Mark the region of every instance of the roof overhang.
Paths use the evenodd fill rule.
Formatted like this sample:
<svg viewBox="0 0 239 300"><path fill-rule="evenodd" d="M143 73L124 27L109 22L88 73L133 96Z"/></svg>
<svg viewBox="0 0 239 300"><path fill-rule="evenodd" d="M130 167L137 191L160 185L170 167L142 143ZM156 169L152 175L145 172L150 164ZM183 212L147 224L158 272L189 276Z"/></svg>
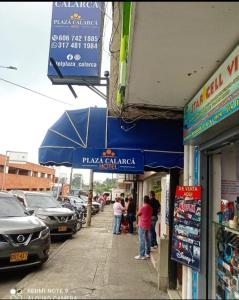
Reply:
<svg viewBox="0 0 239 300"><path fill-rule="evenodd" d="M124 105L129 106L130 110L150 107L156 110L160 108L164 110L181 110L192 98L233 49L239 40L238 22L239 2L132 2L131 26L129 40L129 49L125 95Z"/></svg>

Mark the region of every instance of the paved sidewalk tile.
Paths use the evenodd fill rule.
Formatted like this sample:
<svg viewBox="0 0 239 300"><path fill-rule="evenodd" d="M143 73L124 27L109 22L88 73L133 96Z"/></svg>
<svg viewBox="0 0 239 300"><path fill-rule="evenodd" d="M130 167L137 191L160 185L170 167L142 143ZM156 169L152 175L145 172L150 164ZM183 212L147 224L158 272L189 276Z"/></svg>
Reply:
<svg viewBox="0 0 239 300"><path fill-rule="evenodd" d="M19 282L17 288L21 290L19 297L23 299L169 299L168 294L157 290L157 274L149 259L145 260L135 260L134 256L138 254L138 237L127 234L115 235L112 234L112 224L113 220L112 205L107 205L104 211L92 217L91 227L84 228L80 231L71 239L67 240L64 244L46 264L34 272L26 276L23 280ZM11 295L6 295L4 299L9 299Z"/></svg>

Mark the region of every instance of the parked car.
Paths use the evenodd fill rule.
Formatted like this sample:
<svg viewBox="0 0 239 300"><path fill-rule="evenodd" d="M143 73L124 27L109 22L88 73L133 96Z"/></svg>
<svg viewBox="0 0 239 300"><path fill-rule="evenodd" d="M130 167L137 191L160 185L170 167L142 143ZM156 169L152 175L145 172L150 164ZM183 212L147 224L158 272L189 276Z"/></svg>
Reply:
<svg viewBox="0 0 239 300"><path fill-rule="evenodd" d="M81 229L82 228L82 224L85 224L86 222L85 218L86 216L86 208L81 204L77 203L74 201L73 201L67 197L64 197L64 199L61 199L60 196L57 200L60 204L63 207L68 208L76 213L78 222L77 231Z"/></svg>
<svg viewBox="0 0 239 300"><path fill-rule="evenodd" d="M24 206L27 210L35 214L39 218L44 221L45 224L49 227L51 236L65 236L67 235L72 236L77 230L77 216L75 212L67 208L63 208L53 197L46 193L29 191L15 190L11 192L18 197L17 198Z"/></svg>
<svg viewBox="0 0 239 300"><path fill-rule="evenodd" d="M92 206L96 214L97 213L100 211L100 203L96 202L97 201L92 201ZM78 198L83 202L87 204L88 202L88 197L83 195L80 195Z"/></svg>
<svg viewBox="0 0 239 300"><path fill-rule="evenodd" d="M6 192L0 192L0 271L3 271L18 268L30 267L43 264L47 260L50 246L50 237L49 228L41 220L34 216L29 214L17 200L16 197Z"/></svg>
<svg viewBox="0 0 239 300"><path fill-rule="evenodd" d="M66 198L68 198L71 204L76 206L77 207L83 207L84 211L84 214L86 218L87 211L88 199L87 197L85 198L73 196L69 196ZM92 211L91 209L92 214L96 214L97 211L93 205L92 206Z"/></svg>

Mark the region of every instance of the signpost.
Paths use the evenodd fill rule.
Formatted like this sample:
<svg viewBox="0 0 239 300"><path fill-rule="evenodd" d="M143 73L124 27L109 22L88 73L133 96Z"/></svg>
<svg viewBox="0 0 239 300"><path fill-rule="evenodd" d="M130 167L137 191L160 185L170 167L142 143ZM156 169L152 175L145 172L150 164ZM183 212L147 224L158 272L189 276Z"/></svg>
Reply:
<svg viewBox="0 0 239 300"><path fill-rule="evenodd" d="M48 69L48 76L53 84L59 82L64 85L64 80L70 79L71 83L74 78L88 81L92 84L96 84L99 82L101 61L101 49L102 39L104 2L53 2L50 47ZM50 61L51 57L55 61L63 77L60 79L54 67Z"/></svg>

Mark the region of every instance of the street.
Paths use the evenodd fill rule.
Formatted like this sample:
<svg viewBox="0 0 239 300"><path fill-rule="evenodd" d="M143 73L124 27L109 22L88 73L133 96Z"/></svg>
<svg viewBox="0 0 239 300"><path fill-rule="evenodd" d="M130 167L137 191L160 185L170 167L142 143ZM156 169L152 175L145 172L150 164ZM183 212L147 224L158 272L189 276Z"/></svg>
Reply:
<svg viewBox="0 0 239 300"><path fill-rule="evenodd" d="M3 287L1 285L1 299L12 299L9 290L14 287L20 292L13 297L21 299L80 299L84 298L95 299L168 299L168 295L157 288L157 274L150 260L138 261L133 258L138 253L138 236L129 234L115 235L112 234L113 211L111 205L107 205L104 210L92 218L92 223L90 227L85 227L72 238L67 240L62 244L53 245L52 253L49 261L40 268L25 276L14 276L9 284L8 280L4 280Z"/></svg>
<svg viewBox="0 0 239 300"><path fill-rule="evenodd" d="M29 275L34 271L33 267L32 269L20 270L16 270L5 272L0 273L0 299L5 299L3 295L7 295L10 291L12 289L16 286L18 282L22 280L25 276ZM60 239L52 241L49 256L49 260L53 257L56 251L56 250L60 248L64 242L64 240ZM39 271L40 273L40 268Z"/></svg>

